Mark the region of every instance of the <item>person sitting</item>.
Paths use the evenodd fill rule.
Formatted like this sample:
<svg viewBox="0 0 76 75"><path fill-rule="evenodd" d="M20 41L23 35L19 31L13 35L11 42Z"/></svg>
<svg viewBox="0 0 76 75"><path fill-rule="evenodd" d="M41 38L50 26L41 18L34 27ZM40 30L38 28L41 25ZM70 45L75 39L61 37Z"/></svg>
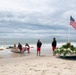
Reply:
<svg viewBox="0 0 76 75"><path fill-rule="evenodd" d="M14 49L16 49L17 48L15 43L14 45Z"/></svg>

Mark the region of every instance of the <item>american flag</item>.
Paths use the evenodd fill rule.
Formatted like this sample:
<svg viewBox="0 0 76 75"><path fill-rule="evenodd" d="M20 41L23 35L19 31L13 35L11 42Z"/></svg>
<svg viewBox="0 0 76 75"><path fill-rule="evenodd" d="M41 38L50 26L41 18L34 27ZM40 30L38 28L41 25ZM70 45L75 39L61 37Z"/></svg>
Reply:
<svg viewBox="0 0 76 75"><path fill-rule="evenodd" d="M70 17L70 24L76 31L76 22L72 17L71 15Z"/></svg>

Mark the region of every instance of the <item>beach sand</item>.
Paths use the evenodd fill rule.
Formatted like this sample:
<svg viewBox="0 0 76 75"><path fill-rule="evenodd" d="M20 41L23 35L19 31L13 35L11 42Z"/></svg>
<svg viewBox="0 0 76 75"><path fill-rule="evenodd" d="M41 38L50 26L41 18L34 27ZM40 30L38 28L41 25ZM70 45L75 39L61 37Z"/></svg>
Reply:
<svg viewBox="0 0 76 75"><path fill-rule="evenodd" d="M47 48L46 46L42 48L41 52L41 56L36 56L36 46L35 48L31 48L31 52L28 56L28 54L26 51L24 54L14 53L10 52L10 51L9 49L1 51L0 52L0 75L76 75L76 60L63 59L58 57L59 56L54 56L52 55L52 51L49 45Z"/></svg>
<svg viewBox="0 0 76 75"><path fill-rule="evenodd" d="M53 56L50 54L43 55L39 56L36 56L36 54L29 54L31 55L26 54L25 56L14 57L10 58L1 58L0 61L0 75L76 75L76 61L74 60L70 60L58 58L57 56Z"/></svg>

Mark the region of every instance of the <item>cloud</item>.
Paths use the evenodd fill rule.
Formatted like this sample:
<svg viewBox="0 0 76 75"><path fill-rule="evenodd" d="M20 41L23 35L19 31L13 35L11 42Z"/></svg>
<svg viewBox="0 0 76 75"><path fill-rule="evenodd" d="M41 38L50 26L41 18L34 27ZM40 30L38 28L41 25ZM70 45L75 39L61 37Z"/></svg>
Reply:
<svg viewBox="0 0 76 75"><path fill-rule="evenodd" d="M48 38L52 37L51 38L55 36L55 37L65 39L67 38L69 26L70 20L69 22L70 16L71 14L76 20L75 14L76 16L76 1L74 0L69 0L71 1L67 0L66 1L56 0L6 0L8 1L4 0L0 0L0 29L1 27L0 32L0 36L1 34L0 38L4 37L4 38L8 37L6 38L13 38L18 37L23 38L27 37L25 38L32 38L32 36L34 36L33 38ZM71 36L74 40L75 33L76 34L75 30L71 27L70 27L71 29L70 34L71 32Z"/></svg>

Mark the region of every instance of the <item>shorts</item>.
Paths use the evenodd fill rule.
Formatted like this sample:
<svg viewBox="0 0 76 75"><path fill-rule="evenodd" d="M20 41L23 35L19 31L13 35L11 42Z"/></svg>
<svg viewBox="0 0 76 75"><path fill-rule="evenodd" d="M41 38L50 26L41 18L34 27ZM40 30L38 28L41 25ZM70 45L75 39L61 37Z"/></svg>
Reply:
<svg viewBox="0 0 76 75"><path fill-rule="evenodd" d="M52 50L54 51L56 47L57 46L52 46Z"/></svg>
<svg viewBox="0 0 76 75"><path fill-rule="evenodd" d="M38 48L37 46L37 51L40 51L41 48Z"/></svg>
<svg viewBox="0 0 76 75"><path fill-rule="evenodd" d="M22 50L22 48L18 48L20 49L21 52Z"/></svg>
<svg viewBox="0 0 76 75"><path fill-rule="evenodd" d="M28 53L30 50L30 48L27 48Z"/></svg>

